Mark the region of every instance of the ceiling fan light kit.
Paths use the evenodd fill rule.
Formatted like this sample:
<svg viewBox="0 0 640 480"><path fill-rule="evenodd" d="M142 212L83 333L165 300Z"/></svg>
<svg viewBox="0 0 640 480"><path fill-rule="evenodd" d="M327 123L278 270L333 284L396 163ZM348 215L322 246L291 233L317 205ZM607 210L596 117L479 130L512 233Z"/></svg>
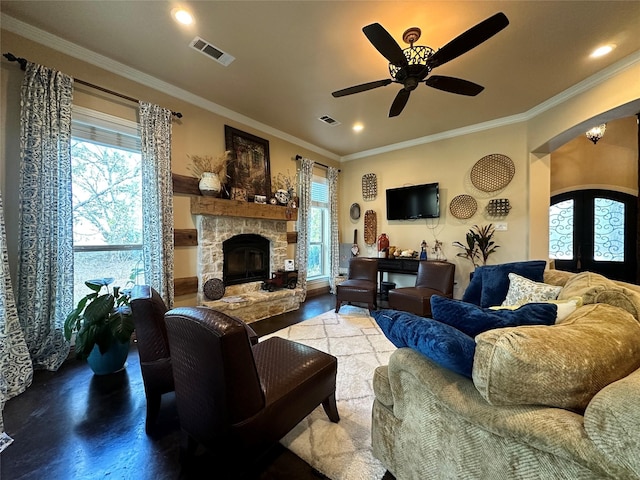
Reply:
<svg viewBox="0 0 640 480"><path fill-rule="evenodd" d="M480 93L484 87L464 79L440 75L428 76L433 69L456 58L474 48L490 38L506 27L510 23L504 13L500 12L486 19L455 38L437 51L428 46L414 45L422 33L418 27L411 27L404 32L403 40L411 46L403 50L381 24L375 23L365 26L363 32L370 42L389 61L389 71L391 78L366 83L339 90L332 93L335 98L366 91L394 83L402 84L402 88L396 95L389 112L389 117L394 117L400 114L404 108L412 91L422 82L431 87L452 93L470 96L474 96Z"/></svg>

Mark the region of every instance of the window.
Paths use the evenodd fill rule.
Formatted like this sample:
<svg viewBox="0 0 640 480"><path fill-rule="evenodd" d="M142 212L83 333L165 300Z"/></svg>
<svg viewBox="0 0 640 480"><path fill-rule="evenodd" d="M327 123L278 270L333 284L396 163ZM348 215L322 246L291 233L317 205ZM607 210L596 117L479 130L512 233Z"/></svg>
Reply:
<svg viewBox="0 0 640 480"><path fill-rule="evenodd" d="M141 188L141 158L138 125L132 122L74 106L72 122L72 138L71 145L73 213L74 273L74 303L87 293L86 280L112 276L115 280L111 286L117 285L123 288L131 282L143 284Z"/></svg>
<svg viewBox="0 0 640 480"><path fill-rule="evenodd" d="M625 203L607 198L594 198L594 216L593 220L594 230L594 236L593 240L594 250L593 254L594 260L603 261L624 262L625 258L625 232L624 228L625 210Z"/></svg>
<svg viewBox="0 0 640 480"><path fill-rule="evenodd" d="M329 227L330 223L329 218L329 194L327 178L314 175L312 182L311 193L311 205L309 219L309 244L307 274L307 279L317 279L321 277L327 277L329 273L329 254L330 236Z"/></svg>
<svg viewBox="0 0 640 480"><path fill-rule="evenodd" d="M558 259L569 260L573 258L573 238L574 200L571 199L562 201L550 206L549 223L549 257L553 259Z"/></svg>

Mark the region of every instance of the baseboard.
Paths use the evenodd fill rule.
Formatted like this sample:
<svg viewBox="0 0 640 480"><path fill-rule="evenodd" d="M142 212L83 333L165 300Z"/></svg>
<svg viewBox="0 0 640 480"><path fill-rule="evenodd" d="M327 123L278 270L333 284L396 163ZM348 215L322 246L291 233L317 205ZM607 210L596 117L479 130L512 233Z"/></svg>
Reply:
<svg viewBox="0 0 640 480"><path fill-rule="evenodd" d="M329 293L330 293L330 287L328 286L323 286L325 287L321 287L311 290L307 290L306 298L313 297L323 295Z"/></svg>

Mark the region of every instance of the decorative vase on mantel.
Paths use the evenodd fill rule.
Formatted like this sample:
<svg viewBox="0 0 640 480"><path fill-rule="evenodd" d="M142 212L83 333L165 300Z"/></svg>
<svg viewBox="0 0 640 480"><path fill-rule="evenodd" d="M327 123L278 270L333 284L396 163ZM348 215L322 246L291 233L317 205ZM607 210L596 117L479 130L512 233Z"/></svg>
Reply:
<svg viewBox="0 0 640 480"><path fill-rule="evenodd" d="M210 196L219 197L222 187L219 177L216 173L208 172L204 172L199 182L199 189L203 196Z"/></svg>

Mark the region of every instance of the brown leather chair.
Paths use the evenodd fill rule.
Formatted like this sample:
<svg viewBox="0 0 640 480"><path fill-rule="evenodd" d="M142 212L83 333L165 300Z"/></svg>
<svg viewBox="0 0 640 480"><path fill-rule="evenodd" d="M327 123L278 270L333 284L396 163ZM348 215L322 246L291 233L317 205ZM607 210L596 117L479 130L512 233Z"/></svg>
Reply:
<svg viewBox="0 0 640 480"><path fill-rule="evenodd" d="M162 395L174 391L174 383L169 346L165 322L166 305L158 292L148 285L135 285L132 290L130 304L132 311L141 370L147 403L145 428L148 434L157 418L161 404ZM252 344L256 344L259 336L246 324L245 325Z"/></svg>
<svg viewBox="0 0 640 480"><path fill-rule="evenodd" d="M336 305L335 312L338 312L343 302L348 302L367 303L369 310L377 308L377 259L373 258L359 257L354 257L349 260L348 279L337 286Z"/></svg>
<svg viewBox="0 0 640 480"><path fill-rule="evenodd" d="M455 270L455 264L443 261L433 261L421 260L418 267L416 282L414 287L406 287L396 288L389 291L389 307L392 309L406 311L425 317L431 317L431 308L430 301L432 295L439 295L451 298L453 297Z"/></svg>
<svg viewBox="0 0 640 480"><path fill-rule="evenodd" d="M141 370L147 403L145 428L148 433L158 417L162 394L174 391L174 382L168 341L164 318L167 308L163 300L157 291L148 285L136 285L132 290L130 305L133 317Z"/></svg>
<svg viewBox="0 0 640 480"><path fill-rule="evenodd" d="M331 421L339 422L335 398L337 359L333 356L302 344L277 337L267 339L252 346L243 321L207 307L181 307L170 310L165 316L172 357L178 415L182 433L181 457L183 461L190 459L198 445L205 446L218 465L215 471L225 472L243 467L276 443L321 403Z"/></svg>

